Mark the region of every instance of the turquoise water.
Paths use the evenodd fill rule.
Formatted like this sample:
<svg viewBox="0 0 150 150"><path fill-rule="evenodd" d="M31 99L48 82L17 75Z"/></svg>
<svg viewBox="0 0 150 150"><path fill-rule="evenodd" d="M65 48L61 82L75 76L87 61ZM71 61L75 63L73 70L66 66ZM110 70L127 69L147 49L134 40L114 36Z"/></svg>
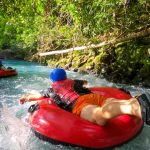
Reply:
<svg viewBox="0 0 150 150"><path fill-rule="evenodd" d="M24 105L19 105L18 101L20 97L24 94L28 92L32 92L39 91L48 87L51 83L49 79L49 73L51 69L45 66L41 66L40 64L27 62L23 61L8 60L3 62L5 66L10 66L17 69L19 75L7 78L0 78L0 101L3 105L3 108L0 104L0 150L77 150L81 150L81 148L68 146L56 145L39 140L30 130L30 128L24 123L24 119L27 113L27 108L33 103L28 103ZM69 78L78 79L85 79L89 81L88 87L95 86L122 86L128 88L133 96L140 93L144 91L150 91L150 90L140 86L118 85L108 82L104 79L97 78L93 76L89 75L85 75L77 73L71 72L67 72ZM135 138L129 142L125 144L115 148L112 150L150 150L150 126L144 125L142 132Z"/></svg>

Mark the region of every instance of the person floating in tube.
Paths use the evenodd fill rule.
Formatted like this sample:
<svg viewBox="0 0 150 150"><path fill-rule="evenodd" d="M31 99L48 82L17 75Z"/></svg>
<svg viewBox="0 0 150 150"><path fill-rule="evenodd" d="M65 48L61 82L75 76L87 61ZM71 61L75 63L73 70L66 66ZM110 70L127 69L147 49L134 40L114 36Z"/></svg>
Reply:
<svg viewBox="0 0 150 150"><path fill-rule="evenodd" d="M7 67L7 68L3 65L1 59L0 62L0 70L9 71L14 71L17 70L10 67Z"/></svg>
<svg viewBox="0 0 150 150"><path fill-rule="evenodd" d="M148 93L141 94L140 96L130 98L129 100L118 100L114 98L107 98L99 94L92 93L89 89L83 86L87 84L87 81L83 80L75 80L69 79L68 80L67 75L65 70L61 68L55 68L50 74L50 79L53 83L52 82L52 87L45 90L37 94L26 94L22 96L20 100L20 104L24 104L26 102L37 100L43 98L41 97L50 98L54 100L51 102L56 104L63 109L64 109L82 118L91 122L102 126L106 124L109 120L115 117L125 114L131 115L143 119L143 120L146 124L150 125L150 94Z"/></svg>

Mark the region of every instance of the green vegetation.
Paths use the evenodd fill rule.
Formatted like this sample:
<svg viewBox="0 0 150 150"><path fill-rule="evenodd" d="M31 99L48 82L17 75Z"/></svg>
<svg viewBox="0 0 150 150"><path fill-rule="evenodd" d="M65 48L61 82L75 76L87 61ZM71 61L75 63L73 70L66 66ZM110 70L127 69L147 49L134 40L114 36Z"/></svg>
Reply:
<svg viewBox="0 0 150 150"><path fill-rule="evenodd" d="M117 82L145 82L150 81L150 40L149 35L143 36L141 32L150 29L150 4L149 0L74 0L18 0L0 0L0 53L11 52L15 58L20 58L34 61L39 61L47 64L52 67L63 67L77 71L92 73L103 76L110 80L113 80ZM56 50L65 49L73 47L92 44L96 44L114 39L121 39L139 32L141 33L141 39L140 37L114 44L90 50L77 51L57 56L49 56L39 59L37 54L41 52L46 52Z"/></svg>

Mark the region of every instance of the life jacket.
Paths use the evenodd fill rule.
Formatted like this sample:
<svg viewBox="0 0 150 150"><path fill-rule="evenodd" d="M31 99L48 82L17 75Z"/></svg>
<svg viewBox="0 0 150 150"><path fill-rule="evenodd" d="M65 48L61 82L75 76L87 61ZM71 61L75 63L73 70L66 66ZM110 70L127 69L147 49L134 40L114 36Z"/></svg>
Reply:
<svg viewBox="0 0 150 150"><path fill-rule="evenodd" d="M74 87L75 81L73 80L65 79L67 80L63 80L55 82L52 84L52 87L54 91L58 96L59 94L59 96L62 100L66 102L67 106L68 105L75 101L80 95L76 92L75 93Z"/></svg>

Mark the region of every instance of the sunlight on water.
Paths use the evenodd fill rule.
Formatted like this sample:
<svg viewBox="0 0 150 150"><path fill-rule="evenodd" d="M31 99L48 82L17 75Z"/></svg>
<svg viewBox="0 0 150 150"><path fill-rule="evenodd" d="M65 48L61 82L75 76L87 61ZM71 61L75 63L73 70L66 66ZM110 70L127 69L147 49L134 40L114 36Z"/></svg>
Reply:
<svg viewBox="0 0 150 150"><path fill-rule="evenodd" d="M16 68L19 74L16 76L8 78L1 78L0 81L0 150L79 150L82 148L68 146L56 145L51 144L40 140L31 132L29 127L23 121L27 113L27 109L32 104L19 105L18 102L19 98L24 94L28 92L32 92L39 91L48 87L51 83L49 79L49 73L51 69L45 66L42 66L38 64L22 61L16 61L11 60L7 61L3 61L5 66L10 66ZM85 79L89 81L88 87L97 86L107 86L126 87L131 93L134 96L143 92L148 91L150 92L150 90L140 86L118 85L108 82L104 79L97 78L91 75L85 75L68 71L67 70L68 77L75 79ZM139 135L128 143L123 145L119 147L114 148L114 150L135 150L133 149L140 150L146 150L150 149L150 127L144 124L144 128L140 135Z"/></svg>

